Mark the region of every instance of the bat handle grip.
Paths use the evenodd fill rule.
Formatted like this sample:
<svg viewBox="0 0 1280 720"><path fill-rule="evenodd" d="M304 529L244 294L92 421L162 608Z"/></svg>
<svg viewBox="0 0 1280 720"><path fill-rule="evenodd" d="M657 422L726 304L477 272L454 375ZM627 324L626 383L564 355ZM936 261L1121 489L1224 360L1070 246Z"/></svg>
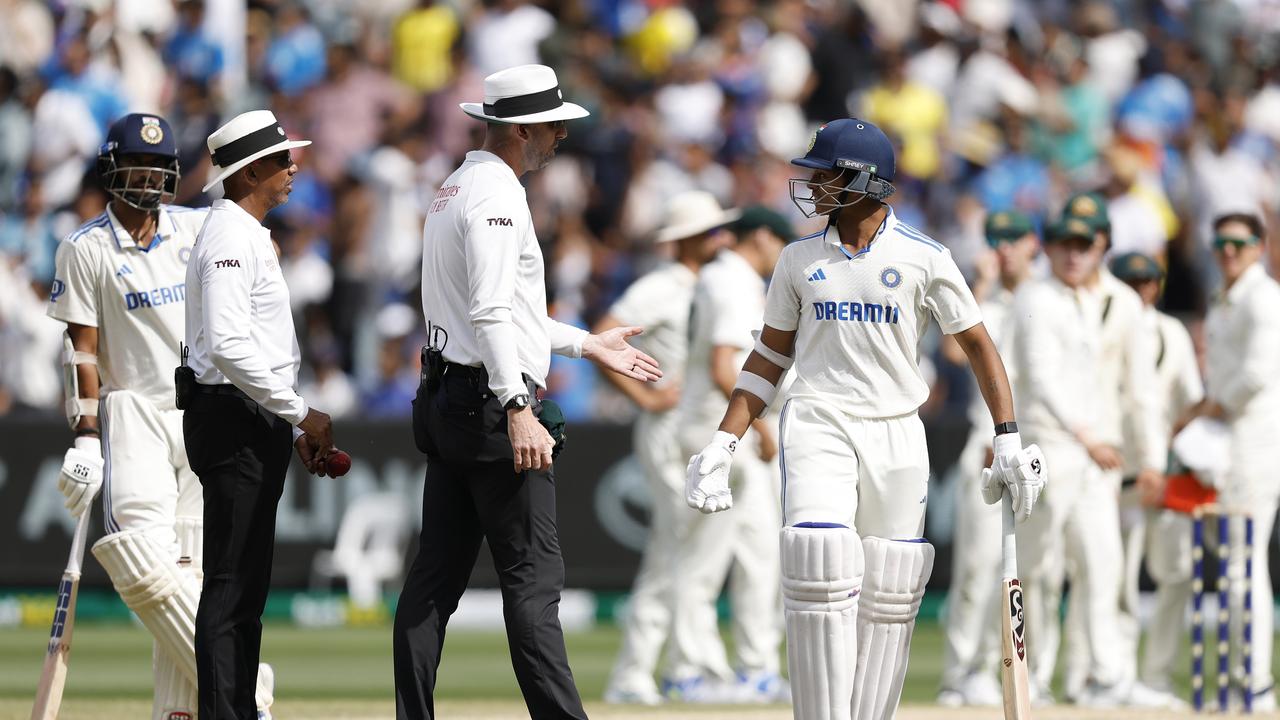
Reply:
<svg viewBox="0 0 1280 720"><path fill-rule="evenodd" d="M1002 543L1002 574L1005 579L1017 577L1017 556L1011 493L1006 488L1001 501Z"/></svg>
<svg viewBox="0 0 1280 720"><path fill-rule="evenodd" d="M68 573L80 574L91 512L91 508L87 508L79 516L66 569Z"/></svg>

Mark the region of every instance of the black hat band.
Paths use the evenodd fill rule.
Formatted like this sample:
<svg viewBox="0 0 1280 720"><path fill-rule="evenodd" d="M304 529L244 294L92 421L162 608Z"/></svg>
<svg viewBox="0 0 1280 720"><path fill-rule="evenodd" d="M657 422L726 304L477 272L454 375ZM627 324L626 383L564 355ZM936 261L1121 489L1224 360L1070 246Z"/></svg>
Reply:
<svg viewBox="0 0 1280 720"><path fill-rule="evenodd" d="M559 87L557 86L546 90L530 94L495 100L493 103L483 103L484 113L492 117L503 118L529 115L556 109L560 107L563 103Z"/></svg>
<svg viewBox="0 0 1280 720"><path fill-rule="evenodd" d="M263 150L286 141L286 137L283 130L277 122L269 126L259 129L221 147L211 153L213 162L220 167L228 167Z"/></svg>

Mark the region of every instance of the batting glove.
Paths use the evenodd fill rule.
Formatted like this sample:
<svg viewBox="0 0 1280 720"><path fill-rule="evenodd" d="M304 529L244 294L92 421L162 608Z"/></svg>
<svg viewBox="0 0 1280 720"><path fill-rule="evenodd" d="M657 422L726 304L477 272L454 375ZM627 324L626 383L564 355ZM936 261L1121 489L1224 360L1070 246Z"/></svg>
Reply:
<svg viewBox="0 0 1280 720"><path fill-rule="evenodd" d="M78 517L89 508L103 481L103 470L104 464L100 440L94 437L85 436L76 438L74 445L65 455L58 482L58 489L66 498L65 506L69 509L73 517Z"/></svg>
<svg viewBox="0 0 1280 720"><path fill-rule="evenodd" d="M1023 448L1017 432L997 436L993 442L994 466L983 471L982 492L984 501L990 504L999 502L1004 491L1010 493L1015 518L1020 522L1028 519L1037 500L1044 488L1047 477L1047 470L1042 450L1035 444Z"/></svg>
<svg viewBox="0 0 1280 720"><path fill-rule="evenodd" d="M686 501L689 506L704 513L709 514L731 508L733 503L732 496L728 481L732 461L739 439L730 433L717 430L710 444L699 453L691 458L687 467L686 482Z"/></svg>

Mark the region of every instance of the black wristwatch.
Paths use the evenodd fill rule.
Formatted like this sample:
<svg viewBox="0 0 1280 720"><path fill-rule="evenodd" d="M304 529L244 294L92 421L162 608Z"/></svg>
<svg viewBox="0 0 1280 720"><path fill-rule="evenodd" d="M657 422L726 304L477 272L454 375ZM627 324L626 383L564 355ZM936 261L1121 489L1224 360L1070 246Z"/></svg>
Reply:
<svg viewBox="0 0 1280 720"><path fill-rule="evenodd" d="M1009 434L1018 432L1018 428L1016 422L1005 422L995 426L995 435Z"/></svg>
<svg viewBox="0 0 1280 720"><path fill-rule="evenodd" d="M520 410L526 408L530 405L530 395L523 393L521 393L514 396L504 405L504 409L508 411L515 410Z"/></svg>

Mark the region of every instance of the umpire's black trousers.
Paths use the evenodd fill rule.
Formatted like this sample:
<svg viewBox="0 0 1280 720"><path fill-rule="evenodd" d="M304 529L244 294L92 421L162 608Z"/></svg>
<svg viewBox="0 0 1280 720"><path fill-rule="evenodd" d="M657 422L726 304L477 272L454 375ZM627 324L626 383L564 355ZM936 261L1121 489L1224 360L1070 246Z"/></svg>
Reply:
<svg viewBox="0 0 1280 720"><path fill-rule="evenodd" d="M468 583L483 538L488 540L503 595L504 615L512 664L531 718L586 718L567 660L558 611L565 574L557 536L554 477L552 471L514 473L505 412L491 394L483 371L450 366L438 391L429 395L420 388L414 412L415 437L429 458L424 491L420 546L397 605L394 627L394 654L397 718L403 720L434 718L433 694L448 621Z"/></svg>
<svg viewBox="0 0 1280 720"><path fill-rule="evenodd" d="M255 693L261 642L261 617L268 594L272 566L276 512L292 450L292 431L288 422L265 410L233 386L198 386L183 417L184 438L190 465L202 484L204 500L204 584L195 623L195 650L197 663L199 717L203 720L253 720L257 717Z"/></svg>

